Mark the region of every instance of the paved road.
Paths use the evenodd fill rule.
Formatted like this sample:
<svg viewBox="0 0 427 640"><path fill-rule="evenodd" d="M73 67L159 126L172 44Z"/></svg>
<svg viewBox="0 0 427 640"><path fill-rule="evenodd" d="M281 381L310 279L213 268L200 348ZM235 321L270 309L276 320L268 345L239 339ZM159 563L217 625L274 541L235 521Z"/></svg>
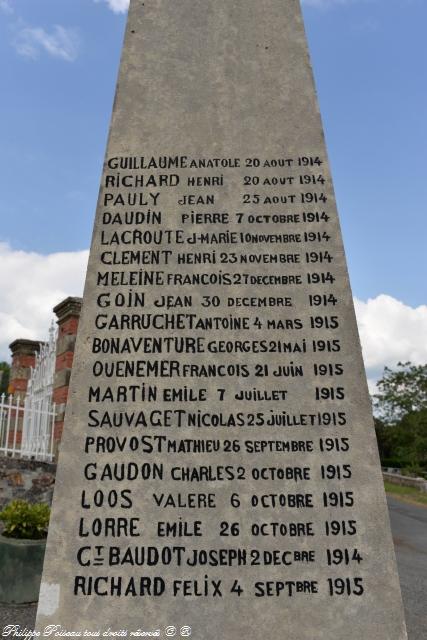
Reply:
<svg viewBox="0 0 427 640"><path fill-rule="evenodd" d="M406 618L409 640L427 640L427 508L412 505L388 496L388 501L392 532L394 541Z"/></svg>
<svg viewBox="0 0 427 640"><path fill-rule="evenodd" d="M395 546L406 616L409 640L427 640L427 508L419 507L388 497L389 508L393 537ZM18 624L24 627L33 628L36 609L35 606L7 607L0 605L0 632L5 624Z"/></svg>

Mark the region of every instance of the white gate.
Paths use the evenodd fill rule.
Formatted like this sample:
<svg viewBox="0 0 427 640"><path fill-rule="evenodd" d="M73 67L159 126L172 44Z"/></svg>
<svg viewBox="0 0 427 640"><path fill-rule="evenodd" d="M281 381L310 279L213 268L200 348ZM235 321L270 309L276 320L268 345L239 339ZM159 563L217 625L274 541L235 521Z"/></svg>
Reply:
<svg viewBox="0 0 427 640"><path fill-rule="evenodd" d="M31 373L24 402L24 414L21 450L21 456L43 460L52 460L53 442L53 432L54 420L52 416L53 405L52 400L56 355L56 331L53 321L49 330L49 338L47 342L42 344L36 358L35 367L31 369Z"/></svg>
<svg viewBox="0 0 427 640"><path fill-rule="evenodd" d="M55 405L51 404L47 409L26 411L25 402L20 401L19 396L16 400L11 395L1 394L0 399L0 453L14 457L28 457L32 459L43 461L53 461L53 440L55 413ZM31 429L29 430L40 434L33 441L26 440L25 455L22 448L23 440L22 426L26 420Z"/></svg>
<svg viewBox="0 0 427 640"><path fill-rule="evenodd" d="M24 402L20 403L19 398L15 402L12 395L8 397L4 395L0 397L0 452L10 455L17 456L43 461L53 461L53 446L55 411L55 406L52 402L53 386L56 356L56 332L53 322L49 331L49 338L47 342L42 344L39 352L36 356L35 366L31 369L31 373Z"/></svg>
<svg viewBox="0 0 427 640"><path fill-rule="evenodd" d="M19 397L15 403L12 395L7 396L3 393L0 397L0 452L14 456L20 448L19 435L19 426L22 422L24 409Z"/></svg>

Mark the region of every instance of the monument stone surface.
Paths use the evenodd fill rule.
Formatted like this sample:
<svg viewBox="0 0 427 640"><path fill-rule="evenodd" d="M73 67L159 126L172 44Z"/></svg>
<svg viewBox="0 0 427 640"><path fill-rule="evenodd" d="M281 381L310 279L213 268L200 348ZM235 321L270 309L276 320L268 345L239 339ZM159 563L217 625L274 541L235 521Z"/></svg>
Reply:
<svg viewBox="0 0 427 640"><path fill-rule="evenodd" d="M298 0L131 0L129 15L96 216L58 471L37 620L39 630L48 625L97 637L187 637L230 640L404 640L407 636L365 374L322 128Z"/></svg>

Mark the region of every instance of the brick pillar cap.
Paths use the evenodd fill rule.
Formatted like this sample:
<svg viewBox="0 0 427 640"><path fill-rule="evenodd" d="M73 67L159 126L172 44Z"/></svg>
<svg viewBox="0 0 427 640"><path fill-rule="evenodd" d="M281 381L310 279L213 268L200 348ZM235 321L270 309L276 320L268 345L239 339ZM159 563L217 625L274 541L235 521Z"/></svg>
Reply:
<svg viewBox="0 0 427 640"><path fill-rule="evenodd" d="M27 339L17 339L10 344L9 347L13 356L20 355L34 355L39 352L40 348L43 343L42 341L35 341Z"/></svg>
<svg viewBox="0 0 427 640"><path fill-rule="evenodd" d="M79 317L81 312L82 302L82 298L78 297L68 297L55 306L53 310L56 315L58 319L58 323L62 322L69 317L74 316Z"/></svg>

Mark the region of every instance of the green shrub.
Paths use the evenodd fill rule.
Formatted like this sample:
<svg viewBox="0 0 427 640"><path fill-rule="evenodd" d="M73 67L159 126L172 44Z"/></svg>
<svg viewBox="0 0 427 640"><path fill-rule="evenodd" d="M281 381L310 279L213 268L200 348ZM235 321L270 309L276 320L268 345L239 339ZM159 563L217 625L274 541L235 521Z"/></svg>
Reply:
<svg viewBox="0 0 427 640"><path fill-rule="evenodd" d="M21 539L42 539L46 537L49 523L50 509L48 505L43 503L37 504L32 504L22 500L14 500L7 505L0 513L0 518L4 523L4 528L3 535L7 537Z"/></svg>
<svg viewBox="0 0 427 640"><path fill-rule="evenodd" d="M407 465L407 462L397 458L383 458L385 459L381 459L381 466L384 467L396 468L400 468Z"/></svg>
<svg viewBox="0 0 427 640"><path fill-rule="evenodd" d="M418 465L409 465L405 467L404 466L401 470L403 476L404 475L412 477L421 477L425 478L426 475L424 469Z"/></svg>

